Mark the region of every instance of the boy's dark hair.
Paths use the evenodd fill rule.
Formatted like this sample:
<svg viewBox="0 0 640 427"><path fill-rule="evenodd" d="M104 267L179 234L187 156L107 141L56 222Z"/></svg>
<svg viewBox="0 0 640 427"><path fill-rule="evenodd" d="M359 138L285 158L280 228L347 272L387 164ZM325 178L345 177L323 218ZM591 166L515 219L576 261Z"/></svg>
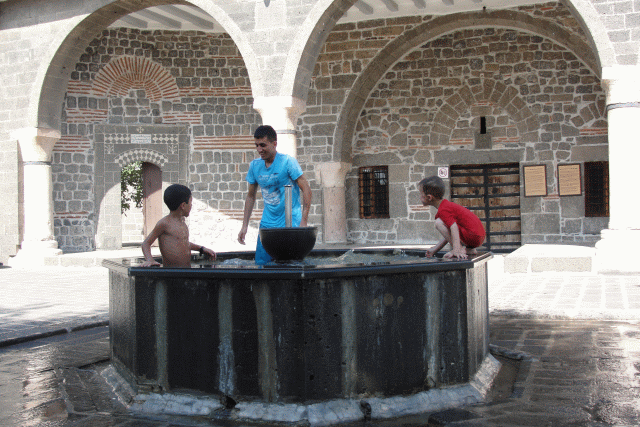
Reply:
<svg viewBox="0 0 640 427"><path fill-rule="evenodd" d="M444 197L445 187L443 180L437 176L430 176L432 177L425 178L418 183L419 189L426 195L431 195L438 199L442 199Z"/></svg>
<svg viewBox="0 0 640 427"><path fill-rule="evenodd" d="M277 134L275 130L271 126L267 125L261 125L255 130L254 135L254 139L260 139L266 137L268 141L272 142L277 140Z"/></svg>
<svg viewBox="0 0 640 427"><path fill-rule="evenodd" d="M178 209L183 202L188 203L191 196L191 190L187 187L183 185L179 184L173 184L166 188L164 195L164 201L170 211L174 211Z"/></svg>

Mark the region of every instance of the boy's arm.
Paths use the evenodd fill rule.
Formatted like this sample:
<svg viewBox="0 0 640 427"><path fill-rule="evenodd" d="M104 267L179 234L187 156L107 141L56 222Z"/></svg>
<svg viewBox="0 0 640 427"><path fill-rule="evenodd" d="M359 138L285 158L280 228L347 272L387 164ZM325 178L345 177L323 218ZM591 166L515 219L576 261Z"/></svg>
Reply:
<svg viewBox="0 0 640 427"><path fill-rule="evenodd" d="M439 243L427 250L425 256L428 257L432 257L438 252L447 244L447 240L446 239L442 239Z"/></svg>
<svg viewBox="0 0 640 427"><path fill-rule="evenodd" d="M459 228L456 222L450 228L452 250L443 256L446 258L451 258L455 256L458 259L467 259L468 257L464 248L462 247L460 237Z"/></svg>
<svg viewBox="0 0 640 427"><path fill-rule="evenodd" d="M201 256L203 254L207 254L208 256L214 260L216 259L216 253L212 250L203 246L195 244L190 242L190 250L200 252Z"/></svg>
<svg viewBox="0 0 640 427"><path fill-rule="evenodd" d="M248 229L248 226L255 202L258 183L253 184L249 184L249 187L245 201L244 210L243 223L240 231L238 235L238 242L242 244L246 244L244 240Z"/></svg>
<svg viewBox="0 0 640 427"><path fill-rule="evenodd" d="M302 194L302 213L301 218L300 227L306 227L307 225L311 202L312 194L309 183L303 175L296 180L297 184L301 190Z"/></svg>
<svg viewBox="0 0 640 427"><path fill-rule="evenodd" d="M156 266L162 265L156 261L153 257L151 253L151 246L164 232L164 221L160 220L153 229L150 234L146 237L141 246L145 261L141 266L143 267Z"/></svg>

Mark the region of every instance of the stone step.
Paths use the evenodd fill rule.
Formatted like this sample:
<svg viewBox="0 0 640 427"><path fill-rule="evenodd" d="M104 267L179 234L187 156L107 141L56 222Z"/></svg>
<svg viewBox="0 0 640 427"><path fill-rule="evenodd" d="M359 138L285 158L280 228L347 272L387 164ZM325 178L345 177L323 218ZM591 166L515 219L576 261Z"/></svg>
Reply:
<svg viewBox="0 0 640 427"><path fill-rule="evenodd" d="M540 244L526 244L510 254L504 256L504 272L509 274L520 273L561 272L585 272L589 273L594 271L594 266L595 248L582 246L568 245Z"/></svg>

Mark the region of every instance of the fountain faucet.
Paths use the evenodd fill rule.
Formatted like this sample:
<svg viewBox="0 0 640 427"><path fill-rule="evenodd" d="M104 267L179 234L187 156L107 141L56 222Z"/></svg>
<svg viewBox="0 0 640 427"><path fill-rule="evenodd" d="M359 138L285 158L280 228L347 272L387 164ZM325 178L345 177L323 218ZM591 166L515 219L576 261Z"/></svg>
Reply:
<svg viewBox="0 0 640 427"><path fill-rule="evenodd" d="M292 226L292 184L287 184L283 187L285 187L285 226L288 228Z"/></svg>

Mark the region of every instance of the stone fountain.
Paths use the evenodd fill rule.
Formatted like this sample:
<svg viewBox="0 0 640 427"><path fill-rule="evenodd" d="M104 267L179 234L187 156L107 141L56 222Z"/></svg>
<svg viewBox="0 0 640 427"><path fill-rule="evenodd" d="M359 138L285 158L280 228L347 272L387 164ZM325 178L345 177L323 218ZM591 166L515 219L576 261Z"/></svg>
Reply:
<svg viewBox="0 0 640 427"><path fill-rule="evenodd" d="M129 409L150 416L182 415L247 422L280 422L326 425L426 413L483 401L500 365L489 353L489 326L487 288L487 261L492 257L488 252L463 261L418 257L425 251L380 249L354 251L363 257L389 255L388 261L339 263L346 250L313 250L315 227L282 228L274 247L291 247L301 241L299 234L305 235L305 245L292 253L269 252L270 235L261 233L264 247L278 262L255 266L252 252L220 253L215 263L194 257L192 268L142 268L142 259L105 260L104 264L109 270L111 367L104 374L131 404ZM329 263L281 262L305 257L309 250L314 258L332 257ZM293 229L297 237L285 237Z"/></svg>

